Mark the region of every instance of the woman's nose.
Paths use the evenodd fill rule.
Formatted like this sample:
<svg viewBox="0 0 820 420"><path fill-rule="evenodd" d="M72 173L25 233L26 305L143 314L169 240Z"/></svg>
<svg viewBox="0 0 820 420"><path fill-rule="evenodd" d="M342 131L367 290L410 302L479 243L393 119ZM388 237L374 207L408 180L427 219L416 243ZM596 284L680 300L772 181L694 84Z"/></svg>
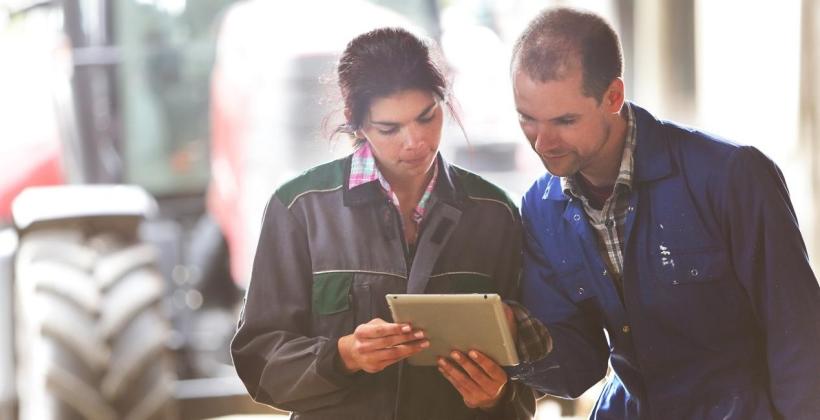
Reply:
<svg viewBox="0 0 820 420"><path fill-rule="evenodd" d="M424 130L420 127L415 124L411 124L406 126L404 130L404 140L405 146L412 149L417 147L424 143Z"/></svg>

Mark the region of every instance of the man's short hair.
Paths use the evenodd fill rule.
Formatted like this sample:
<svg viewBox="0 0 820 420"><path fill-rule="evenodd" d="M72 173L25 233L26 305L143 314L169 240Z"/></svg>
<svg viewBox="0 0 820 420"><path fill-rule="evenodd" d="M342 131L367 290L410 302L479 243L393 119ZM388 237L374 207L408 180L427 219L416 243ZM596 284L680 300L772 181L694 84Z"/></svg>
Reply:
<svg viewBox="0 0 820 420"><path fill-rule="evenodd" d="M546 9L533 19L515 43L513 50L512 63L512 71L522 70L534 80L541 82L560 80L580 64L582 70L584 95L594 98L600 103L606 90L614 79L623 75L623 57L619 37L611 25L601 17L595 14L570 8Z"/></svg>

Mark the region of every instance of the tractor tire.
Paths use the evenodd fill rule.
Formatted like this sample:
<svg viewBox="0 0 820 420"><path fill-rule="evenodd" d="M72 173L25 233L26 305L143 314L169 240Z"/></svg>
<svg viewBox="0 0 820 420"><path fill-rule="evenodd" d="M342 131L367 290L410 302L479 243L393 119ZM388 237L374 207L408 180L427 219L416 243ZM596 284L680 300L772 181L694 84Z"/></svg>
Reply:
<svg viewBox="0 0 820 420"><path fill-rule="evenodd" d="M173 389L176 381L174 363L166 344L171 329L163 302L165 283L156 268L156 252L152 247L116 233L87 233L78 227L36 229L22 237L16 262L16 323L20 420L135 420L176 418Z"/></svg>

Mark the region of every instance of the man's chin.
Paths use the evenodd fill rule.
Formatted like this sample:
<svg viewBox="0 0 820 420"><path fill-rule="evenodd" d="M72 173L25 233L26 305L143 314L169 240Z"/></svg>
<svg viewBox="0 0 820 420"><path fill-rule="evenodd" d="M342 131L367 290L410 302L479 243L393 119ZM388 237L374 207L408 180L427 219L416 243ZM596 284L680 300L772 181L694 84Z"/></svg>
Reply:
<svg viewBox="0 0 820 420"><path fill-rule="evenodd" d="M572 166L566 165L560 165L552 164L548 163L545 159L542 159L544 166L549 173L555 176L564 177L568 177L574 175L578 170Z"/></svg>

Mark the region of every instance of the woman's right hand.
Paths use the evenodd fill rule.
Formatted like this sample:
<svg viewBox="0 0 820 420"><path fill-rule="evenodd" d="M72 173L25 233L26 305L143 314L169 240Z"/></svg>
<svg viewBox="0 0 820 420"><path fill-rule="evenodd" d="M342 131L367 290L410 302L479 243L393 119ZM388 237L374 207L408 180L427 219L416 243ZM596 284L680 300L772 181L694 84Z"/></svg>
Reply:
<svg viewBox="0 0 820 420"><path fill-rule="evenodd" d="M359 325L352 334L341 337L338 341L338 347L344 369L350 373L362 370L369 373L376 373L397 362L421 351L429 346L429 341L425 339L423 331L419 330L413 330L409 324L401 324L389 323L379 318L375 318L367 323Z"/></svg>

